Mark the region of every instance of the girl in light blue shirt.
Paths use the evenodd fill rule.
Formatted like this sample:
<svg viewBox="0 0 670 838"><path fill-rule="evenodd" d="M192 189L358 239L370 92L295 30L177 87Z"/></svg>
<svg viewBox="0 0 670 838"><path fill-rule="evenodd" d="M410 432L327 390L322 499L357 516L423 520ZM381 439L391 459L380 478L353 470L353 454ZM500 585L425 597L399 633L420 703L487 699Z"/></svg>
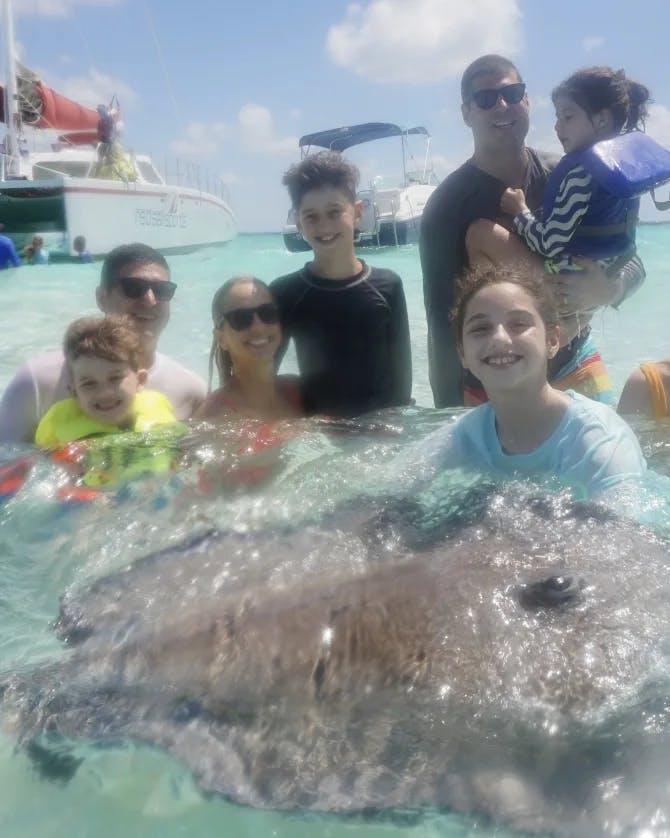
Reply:
<svg viewBox="0 0 670 838"><path fill-rule="evenodd" d="M547 382L547 362L559 349L558 314L551 289L527 266L486 267L466 277L461 284L453 314L461 363L482 382L490 401L473 409L452 425L433 434L426 442L432 463L439 468L464 467L489 472L520 476L556 477L562 483L571 487L576 497L594 497L624 481L641 475L647 467L638 442L631 428L612 409L569 390L563 393Z"/></svg>

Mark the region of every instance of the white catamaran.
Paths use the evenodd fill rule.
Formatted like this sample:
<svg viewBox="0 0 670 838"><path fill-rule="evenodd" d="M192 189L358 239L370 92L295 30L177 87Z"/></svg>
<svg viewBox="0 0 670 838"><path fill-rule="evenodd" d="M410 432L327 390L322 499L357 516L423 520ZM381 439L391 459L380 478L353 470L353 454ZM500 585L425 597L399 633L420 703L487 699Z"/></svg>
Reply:
<svg viewBox="0 0 670 838"><path fill-rule="evenodd" d="M52 256L72 256L74 238L84 235L88 251L100 257L118 244L140 240L160 250L183 250L230 241L237 233L236 219L228 203L225 185L192 165L178 164L169 184L146 155L129 156L117 143L100 145L99 136L100 112L80 105L45 86L39 78L15 60L11 1L4 0L3 28L7 62L5 88L0 87L0 120L7 127L0 149L0 224L20 249L37 234L42 235ZM38 132L52 140L49 150L28 151L27 133Z"/></svg>

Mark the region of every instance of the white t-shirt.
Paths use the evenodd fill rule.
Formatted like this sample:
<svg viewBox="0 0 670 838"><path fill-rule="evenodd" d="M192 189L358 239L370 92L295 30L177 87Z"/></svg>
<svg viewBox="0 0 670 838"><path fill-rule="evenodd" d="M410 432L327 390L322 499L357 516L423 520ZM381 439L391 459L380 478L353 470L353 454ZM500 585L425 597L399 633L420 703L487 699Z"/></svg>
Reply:
<svg viewBox="0 0 670 838"><path fill-rule="evenodd" d="M54 402L67 398L71 395L67 387L67 371L62 351L58 350L35 357L24 364L17 372L6 388L0 400L0 443L33 442L36 428L41 418ZM204 380L167 356L157 353L154 364L148 371L147 387L165 395L171 404L177 420L189 419L207 394Z"/></svg>

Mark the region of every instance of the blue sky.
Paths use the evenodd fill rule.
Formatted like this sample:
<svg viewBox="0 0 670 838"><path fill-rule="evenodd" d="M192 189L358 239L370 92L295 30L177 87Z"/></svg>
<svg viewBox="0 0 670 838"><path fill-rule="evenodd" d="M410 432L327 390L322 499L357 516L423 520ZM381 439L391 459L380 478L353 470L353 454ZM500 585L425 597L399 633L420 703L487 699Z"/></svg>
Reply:
<svg viewBox="0 0 670 838"><path fill-rule="evenodd" d="M485 52L501 52L517 62L527 83L532 106L530 144L560 151L553 133L552 87L576 68L601 63L621 68L650 87L654 100L646 130L670 148L670 80L668 50L670 0L639 0L621 5L610 0L568 0L550 4L544 0L362 0L357 3L308 0L189 0L12 0L20 59L57 90L94 106L117 93L123 110L125 144L162 162L166 155L192 158L228 181L241 231L279 230L288 206L280 176L298 157L298 137L317 130L368 121L390 121L406 126L422 124L430 130L436 171L441 178L471 153L471 138L460 117L458 90L460 74L469 61ZM361 167L364 181L372 175L393 173L398 159L394 140L355 149L351 156ZM648 219L656 216L648 201L642 210Z"/></svg>

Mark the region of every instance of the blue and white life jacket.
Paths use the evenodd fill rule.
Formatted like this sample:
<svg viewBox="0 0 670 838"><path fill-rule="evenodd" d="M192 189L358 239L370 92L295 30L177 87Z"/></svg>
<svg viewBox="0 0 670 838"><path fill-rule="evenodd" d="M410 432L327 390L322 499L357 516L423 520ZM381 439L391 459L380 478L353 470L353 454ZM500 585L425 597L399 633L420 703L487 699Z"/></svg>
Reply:
<svg viewBox="0 0 670 838"><path fill-rule="evenodd" d="M641 131L633 131L595 144L586 149L570 152L564 156L548 178L543 201L543 214L546 219L554 206L560 185L571 170L580 163L592 178L593 188L592 198L579 226L565 249L567 253L595 258L606 258L626 251L634 245L639 208L639 196L670 180L670 152ZM670 201L660 202L653 198L658 209L670 209Z"/></svg>

